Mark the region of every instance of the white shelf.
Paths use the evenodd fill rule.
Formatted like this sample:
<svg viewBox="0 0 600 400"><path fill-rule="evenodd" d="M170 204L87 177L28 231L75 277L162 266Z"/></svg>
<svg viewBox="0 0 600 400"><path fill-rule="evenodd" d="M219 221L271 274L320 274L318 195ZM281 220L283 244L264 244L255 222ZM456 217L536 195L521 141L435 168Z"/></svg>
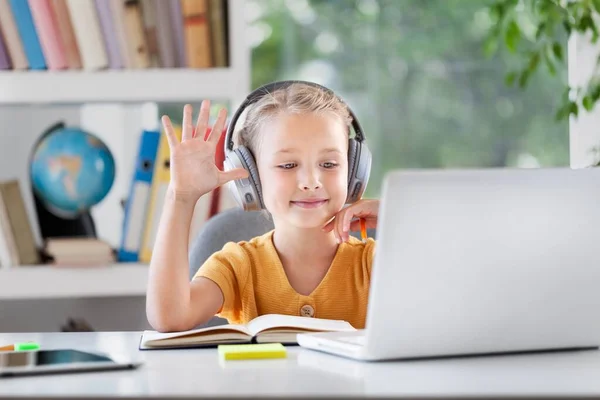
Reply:
<svg viewBox="0 0 600 400"><path fill-rule="evenodd" d="M33 266L17 266L6 269L0 269L0 300L69 298L94 297L139 296L145 296L148 276L148 264L124 263L104 266L84 267L60 267L43 265Z"/></svg>
<svg viewBox="0 0 600 400"><path fill-rule="evenodd" d="M234 99L240 96L240 92L246 90L247 83L244 76L229 68L182 69L146 69L124 70L76 71L71 70L59 71L0 71L0 105L37 104L65 104L91 102L146 102L151 101L176 102L197 101L207 98L212 99Z"/></svg>

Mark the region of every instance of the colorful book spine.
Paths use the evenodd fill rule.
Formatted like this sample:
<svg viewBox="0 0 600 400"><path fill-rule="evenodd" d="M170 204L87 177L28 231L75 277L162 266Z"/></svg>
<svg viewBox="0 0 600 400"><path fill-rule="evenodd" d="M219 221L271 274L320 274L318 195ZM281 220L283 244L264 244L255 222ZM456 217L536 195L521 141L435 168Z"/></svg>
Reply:
<svg viewBox="0 0 600 400"><path fill-rule="evenodd" d="M109 68L118 69L123 68L124 64L120 53L116 31L110 4L107 0L95 0L95 4L104 38L105 47L108 57Z"/></svg>
<svg viewBox="0 0 600 400"><path fill-rule="evenodd" d="M67 0L67 4L73 25L75 35L82 59L83 68L87 70L93 70L108 68L108 57L106 50L96 9L93 0Z"/></svg>
<svg viewBox="0 0 600 400"><path fill-rule="evenodd" d="M181 0L183 20L184 38L187 62L186 66L192 68L207 68L213 66L210 34L210 30L208 14L208 0Z"/></svg>
<svg viewBox="0 0 600 400"><path fill-rule="evenodd" d="M17 29L21 38L30 69L39 70L45 70L47 66L36 29L34 24L32 15L29 7L28 0L9 0L13 16L16 23Z"/></svg>
<svg viewBox="0 0 600 400"><path fill-rule="evenodd" d="M68 66L69 69L82 69L82 64L81 57L77 43L70 14L65 0L52 0L52 7L55 14L59 32L64 48Z"/></svg>
<svg viewBox="0 0 600 400"><path fill-rule="evenodd" d="M7 48L5 44L4 38L1 31L0 32L0 70L4 70L12 68L11 67L11 65L9 56Z"/></svg>
<svg viewBox="0 0 600 400"><path fill-rule="evenodd" d="M58 70L68 68L68 66L65 49L60 34L56 17L51 4L51 0L29 0L29 5L34 23L45 59L47 63L47 68L51 70Z"/></svg>
<svg viewBox="0 0 600 400"><path fill-rule="evenodd" d="M11 63L12 69L19 70L29 69L28 62L25 54L24 49L8 0L0 0L0 32L2 33Z"/></svg>
<svg viewBox="0 0 600 400"><path fill-rule="evenodd" d="M144 228L144 223L147 217L148 208L155 165L160 137L160 131L144 131L141 136L140 143L136 160L128 198L125 207L125 211L122 235L118 253L118 260L122 262L134 262L139 260L139 256Z"/></svg>
<svg viewBox="0 0 600 400"><path fill-rule="evenodd" d="M170 181L170 149L168 144L166 135L163 130L160 136L159 145L154 166L154 172L151 189L150 198L146 215L143 237L139 255L140 262L148 263L151 261L152 253L157 234L159 223L162 213L165 199ZM182 127L179 125L173 125L173 129L178 141L181 141L182 133Z"/></svg>
<svg viewBox="0 0 600 400"><path fill-rule="evenodd" d="M163 68L173 68L177 66L174 31L171 27L171 9L168 1L160 0L153 0L153 4L155 9L156 21L156 25L157 43L159 55L159 65Z"/></svg>
<svg viewBox="0 0 600 400"><path fill-rule="evenodd" d="M176 61L176 67L186 67L187 61L185 50L185 44L183 22L182 10L180 0L169 0L169 4L171 9L170 17L171 15L171 28L173 31L175 49Z"/></svg>

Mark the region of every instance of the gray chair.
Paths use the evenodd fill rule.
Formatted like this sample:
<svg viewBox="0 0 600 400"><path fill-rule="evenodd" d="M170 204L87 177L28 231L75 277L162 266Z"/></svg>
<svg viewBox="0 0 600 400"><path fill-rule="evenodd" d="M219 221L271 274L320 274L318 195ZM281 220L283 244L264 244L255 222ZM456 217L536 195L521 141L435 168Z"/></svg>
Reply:
<svg viewBox="0 0 600 400"><path fill-rule="evenodd" d="M216 215L207 221L202 227L192 243L189 255L189 268L190 280L195 275L198 270L209 257L214 253L222 249L227 242L234 242L247 241L257 236L260 236L274 228L273 222L269 218L265 212L259 211L245 211L240 208L233 208L224 211Z"/></svg>
<svg viewBox="0 0 600 400"><path fill-rule="evenodd" d="M212 254L222 249L227 242L234 242L247 241L255 237L274 229L273 223L266 213L261 211L245 211L240 208L234 208L222 212L209 219L202 227L197 235L192 242L189 254L189 275L191 280L199 269ZM204 326L209 326L227 323L225 319L215 317ZM368 229L368 236L375 238L376 229ZM360 237L360 232L350 232L353 236Z"/></svg>

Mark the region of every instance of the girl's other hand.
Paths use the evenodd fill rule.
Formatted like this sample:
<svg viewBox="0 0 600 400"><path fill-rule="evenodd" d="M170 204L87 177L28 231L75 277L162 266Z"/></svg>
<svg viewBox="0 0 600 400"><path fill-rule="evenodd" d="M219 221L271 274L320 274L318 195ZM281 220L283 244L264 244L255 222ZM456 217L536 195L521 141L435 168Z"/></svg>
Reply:
<svg viewBox="0 0 600 400"><path fill-rule="evenodd" d="M377 224L379 205L379 200L375 199L361 199L338 212L331 221L330 221L322 228L325 232L329 232L333 231L338 243L341 243L349 240L349 231L360 231L360 219L364 217L366 224L366 228L376 228Z"/></svg>

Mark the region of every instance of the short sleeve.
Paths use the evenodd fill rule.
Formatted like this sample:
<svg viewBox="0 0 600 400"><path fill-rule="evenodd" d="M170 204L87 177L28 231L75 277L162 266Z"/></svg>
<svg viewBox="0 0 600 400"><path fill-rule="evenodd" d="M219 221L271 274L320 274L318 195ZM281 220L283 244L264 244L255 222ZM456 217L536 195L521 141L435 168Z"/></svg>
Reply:
<svg viewBox="0 0 600 400"><path fill-rule="evenodd" d="M217 315L230 321L234 321L239 320L242 310L241 293L247 279L247 275L250 270L250 263L249 258L242 247L236 243L231 242L225 245L223 249L210 256L198 270L193 279L200 277L204 277L214 282L218 285L222 292L224 300L223 304Z"/></svg>
<svg viewBox="0 0 600 400"><path fill-rule="evenodd" d="M368 276L370 277L371 275L372 268L374 257L375 252L376 242L373 238L368 238L364 248L362 257L363 257L362 261L362 265L366 266Z"/></svg>

